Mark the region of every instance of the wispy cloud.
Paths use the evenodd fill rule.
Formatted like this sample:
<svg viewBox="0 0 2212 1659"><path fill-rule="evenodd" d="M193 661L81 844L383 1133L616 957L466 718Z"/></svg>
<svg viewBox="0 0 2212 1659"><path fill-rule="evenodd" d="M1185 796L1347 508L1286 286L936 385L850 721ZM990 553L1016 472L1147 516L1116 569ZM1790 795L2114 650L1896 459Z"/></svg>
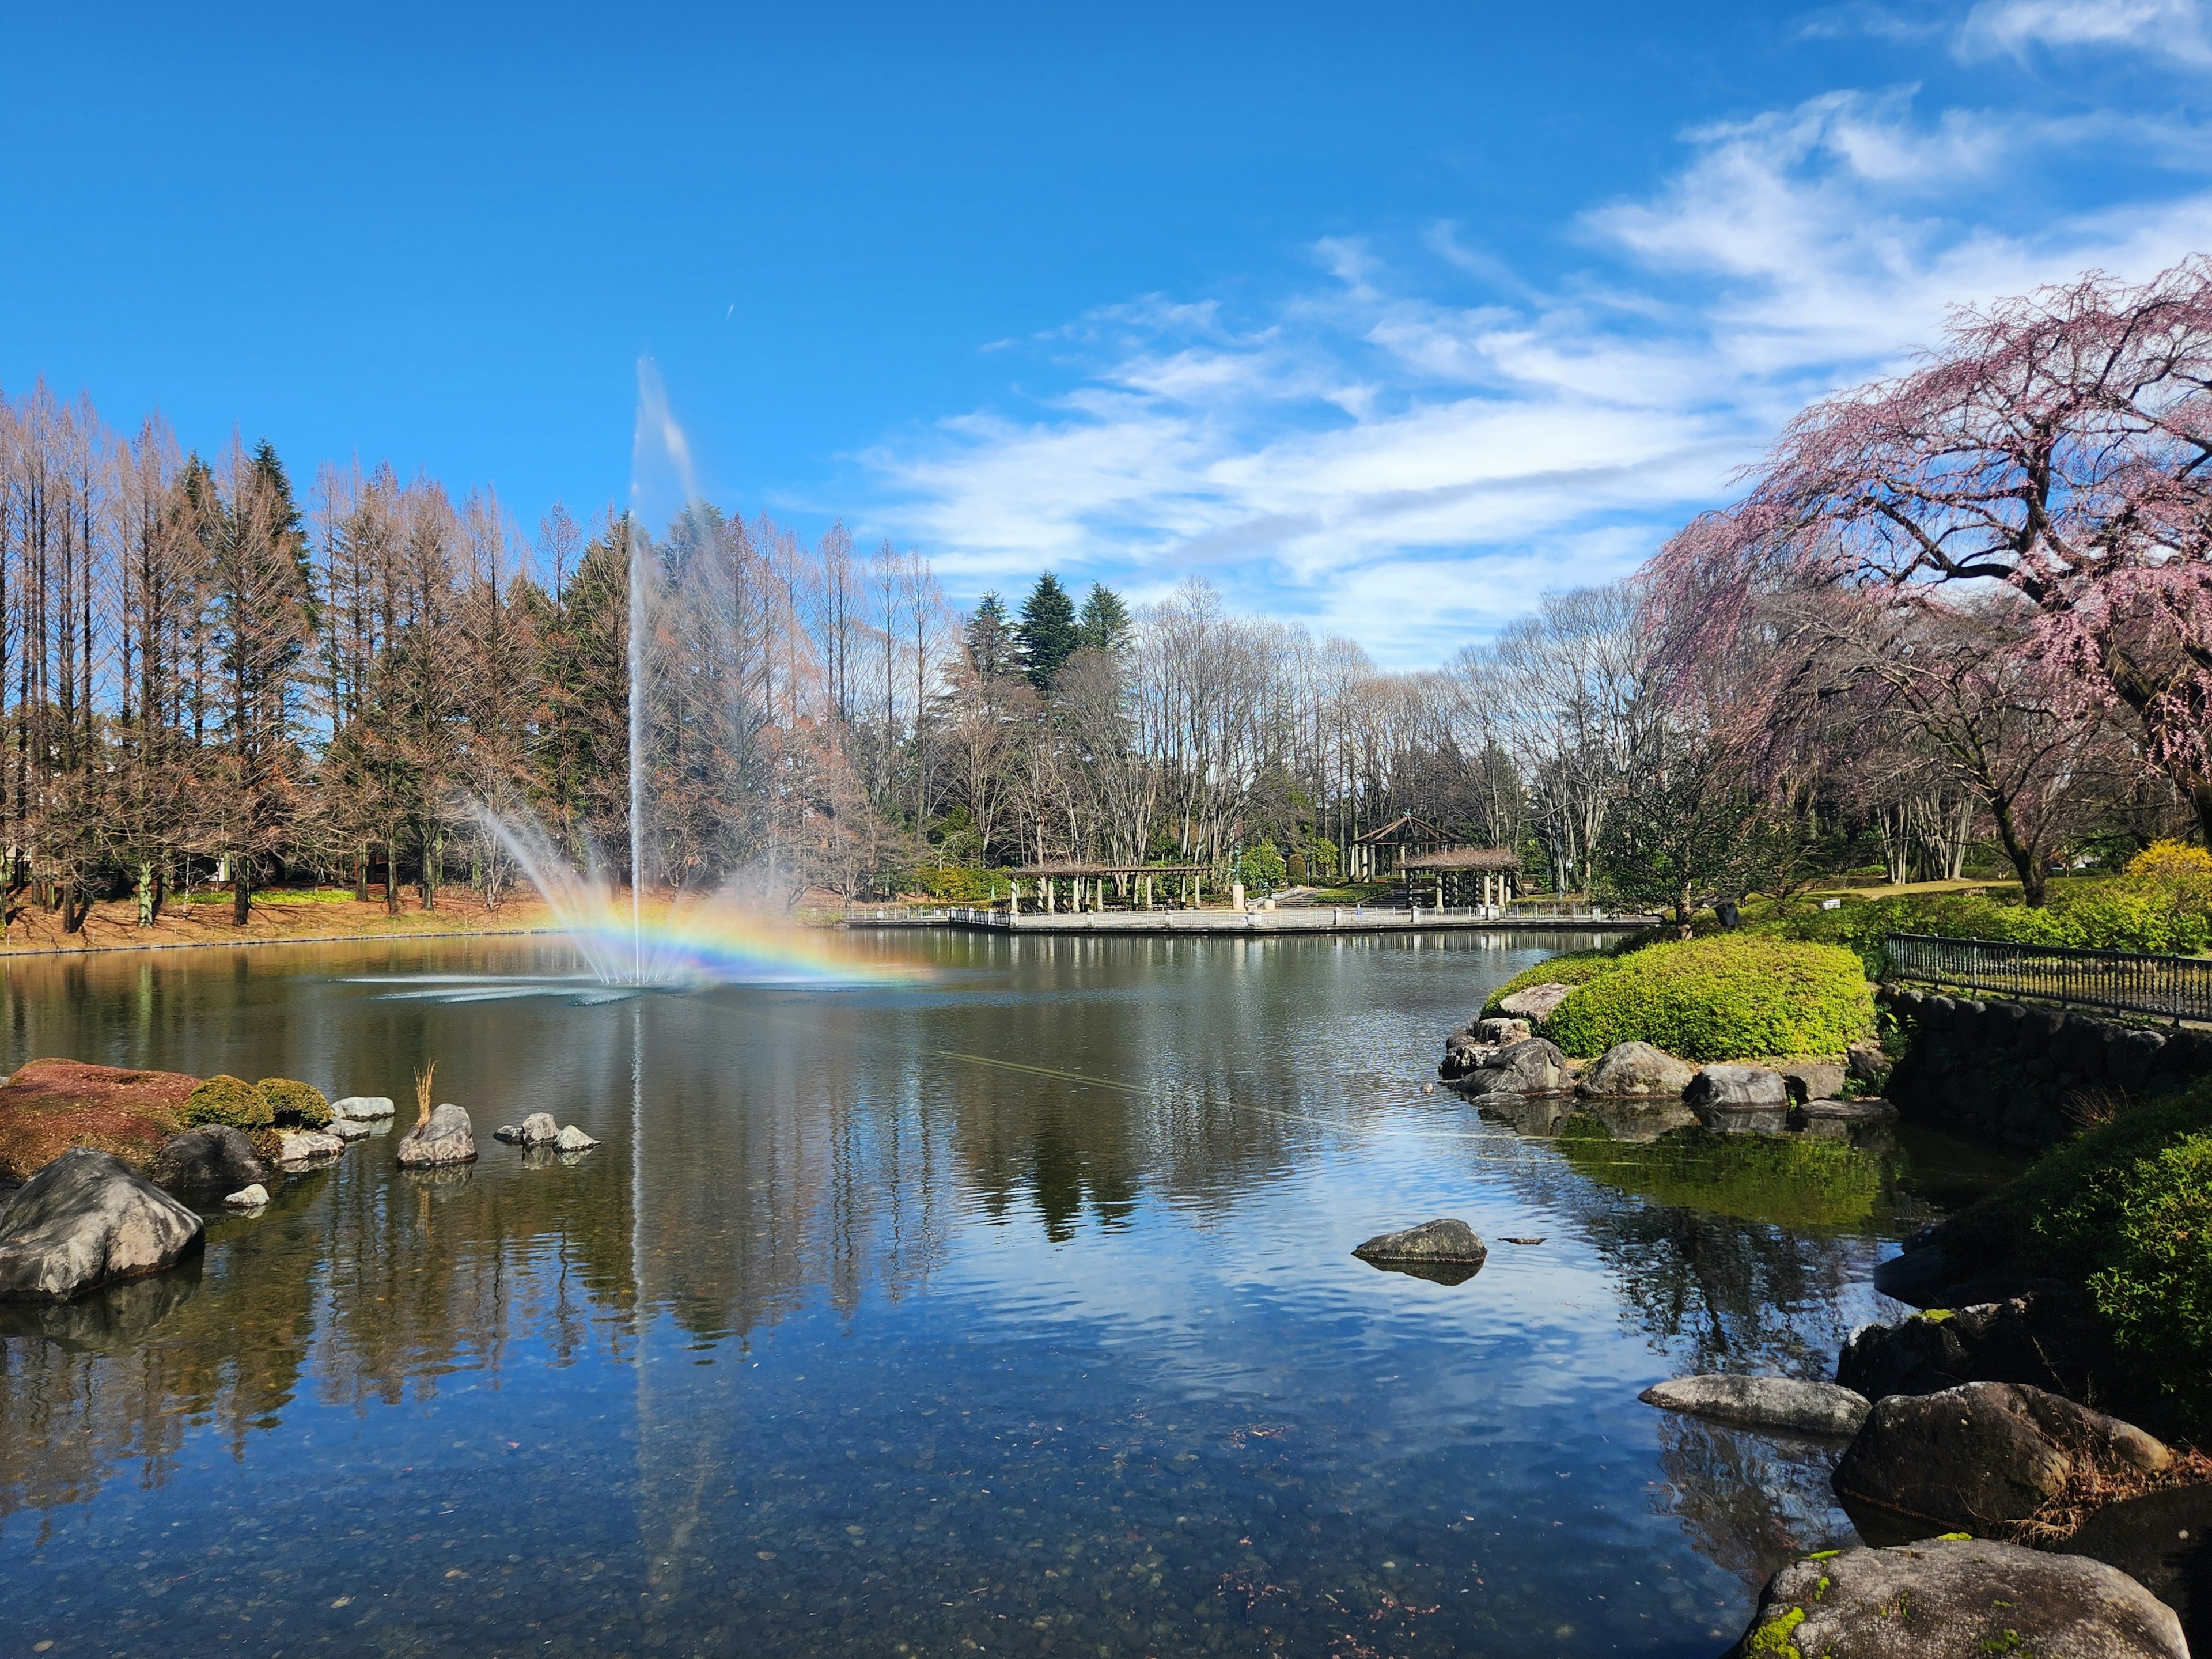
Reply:
<svg viewBox="0 0 2212 1659"><path fill-rule="evenodd" d="M1063 390L1041 400L947 419L925 439L870 454L893 517L937 550L957 589L1015 583L1045 565L1125 583L1141 597L1200 568L1237 600L1353 635L1388 661L1425 663L1527 607L1539 591L1625 574L1692 510L1716 500L1790 412L1824 389L1894 368L1938 332L1947 310L2097 268L2139 277L2212 244L2212 191L2188 180L2154 202L2068 216L1990 212L1987 203L2021 199L2044 160L2099 143L2156 147L2156 133L1954 111L1923 119L1905 92L1835 94L1686 136L1685 166L1657 192L1586 210L1574 226L1590 257L1574 276L1538 287L1453 224L1434 226L1420 252L1392 258L1354 239L1316 245L1314 278L1260 313L1149 295L1078 319L1029 348L1057 366Z"/></svg>
<svg viewBox="0 0 2212 1659"><path fill-rule="evenodd" d="M1970 61L2002 55L2024 57L2033 48L2118 48L2199 64L2212 61L2208 46L2205 9L2198 0L1979 0L1967 15L1956 37L1958 52Z"/></svg>

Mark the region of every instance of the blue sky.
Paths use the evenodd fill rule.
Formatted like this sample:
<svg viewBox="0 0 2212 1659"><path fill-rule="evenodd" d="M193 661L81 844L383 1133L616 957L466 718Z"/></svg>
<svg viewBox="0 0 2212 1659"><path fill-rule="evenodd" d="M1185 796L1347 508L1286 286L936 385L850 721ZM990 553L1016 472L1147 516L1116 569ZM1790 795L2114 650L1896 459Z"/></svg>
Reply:
<svg viewBox="0 0 2212 1659"><path fill-rule="evenodd" d="M652 355L713 499L921 547L957 602L1052 568L1146 597L1200 574L1238 604L1352 635L1391 665L1430 664L1554 588L1621 574L1728 482L1805 398L1896 365L1935 336L1946 310L2097 267L2139 277L2212 246L2212 34L2197 0L1966 0L1939 4L953 7L46 9L10 21L7 143L0 146L0 388L18 394L40 375L126 427L158 406L191 447L269 436L305 484L319 462L359 457L496 490L526 526L556 496L580 513L629 499L637 358Z"/></svg>

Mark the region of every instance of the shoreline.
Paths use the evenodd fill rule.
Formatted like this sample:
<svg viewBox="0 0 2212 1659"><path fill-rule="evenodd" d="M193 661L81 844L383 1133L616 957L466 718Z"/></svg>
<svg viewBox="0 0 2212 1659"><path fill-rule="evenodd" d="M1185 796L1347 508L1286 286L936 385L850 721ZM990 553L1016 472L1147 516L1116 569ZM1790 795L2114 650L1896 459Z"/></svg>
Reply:
<svg viewBox="0 0 2212 1659"><path fill-rule="evenodd" d="M83 944L76 945L28 944L0 945L0 964L15 958L85 956L167 951L380 942L411 939L562 935L568 931L556 925L491 928L417 929L339 934L276 934L222 939Z"/></svg>

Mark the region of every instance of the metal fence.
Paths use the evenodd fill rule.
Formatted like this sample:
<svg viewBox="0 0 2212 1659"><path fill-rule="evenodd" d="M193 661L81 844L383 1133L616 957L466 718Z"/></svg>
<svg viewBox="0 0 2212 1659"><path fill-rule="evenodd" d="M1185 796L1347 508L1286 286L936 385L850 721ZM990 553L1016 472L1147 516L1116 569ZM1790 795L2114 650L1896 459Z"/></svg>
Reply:
<svg viewBox="0 0 2212 1659"><path fill-rule="evenodd" d="M2015 994L2075 1006L2200 1021L2212 1021L2212 959L1897 933L1885 939L1890 974L1897 978L1983 993Z"/></svg>

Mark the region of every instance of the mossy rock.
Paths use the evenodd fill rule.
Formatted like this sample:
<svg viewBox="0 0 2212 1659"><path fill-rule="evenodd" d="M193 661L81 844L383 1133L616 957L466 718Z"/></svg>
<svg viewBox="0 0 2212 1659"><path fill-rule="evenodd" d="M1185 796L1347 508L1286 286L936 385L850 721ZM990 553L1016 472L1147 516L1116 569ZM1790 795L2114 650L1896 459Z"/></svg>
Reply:
<svg viewBox="0 0 2212 1659"><path fill-rule="evenodd" d="M1838 1054L1875 1030L1872 990L1856 953L1837 946L1735 934L1648 946L1615 959L1610 968L1582 983L1542 1024L1541 1032L1569 1055L1593 1059L1622 1042L1644 1042L1685 1060L1704 1062L1749 1057Z"/></svg>
<svg viewBox="0 0 2212 1659"><path fill-rule="evenodd" d="M200 1079L178 1073L107 1067L66 1059L26 1061L0 1091L0 1182L23 1182L74 1146L113 1153L143 1170L170 1138L188 1126L183 1106Z"/></svg>
<svg viewBox="0 0 2212 1659"><path fill-rule="evenodd" d="M319 1130L327 1127L333 1116L327 1097L309 1085L293 1079L267 1077L255 1085L270 1107L275 1126L285 1128Z"/></svg>
<svg viewBox="0 0 2212 1659"><path fill-rule="evenodd" d="M200 1084L185 1099L183 1116L189 1125L219 1124L249 1131L270 1127L276 1119L269 1099L254 1085L235 1077L222 1073Z"/></svg>

